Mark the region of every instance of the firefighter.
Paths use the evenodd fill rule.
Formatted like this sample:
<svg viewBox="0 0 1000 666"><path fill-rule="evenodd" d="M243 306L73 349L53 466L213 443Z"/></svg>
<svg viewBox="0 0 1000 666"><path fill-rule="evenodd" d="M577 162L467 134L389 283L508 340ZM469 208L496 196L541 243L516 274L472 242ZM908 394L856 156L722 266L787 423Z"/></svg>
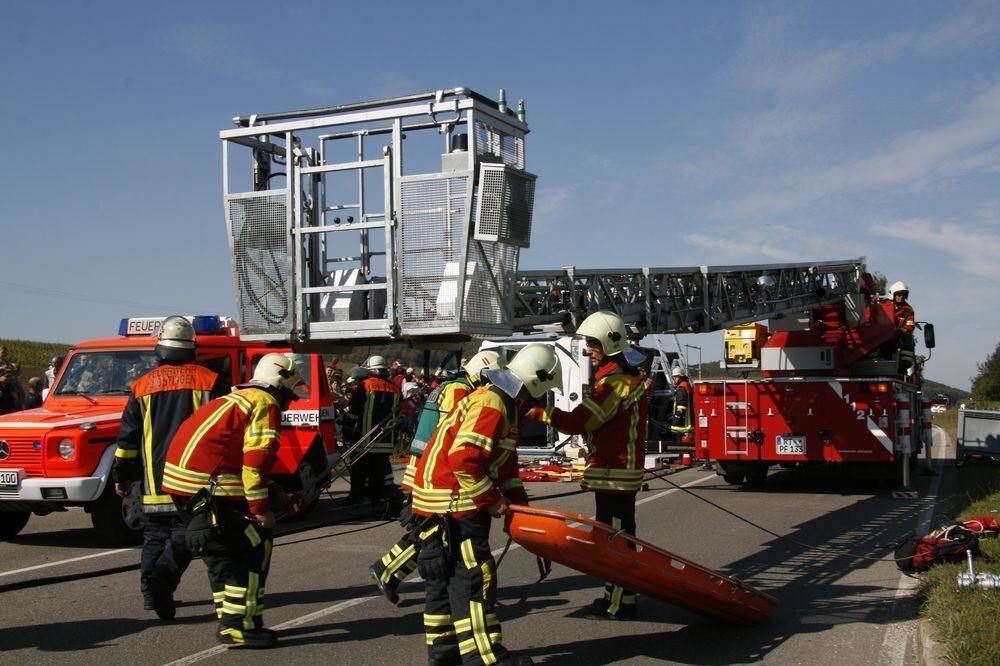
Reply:
<svg viewBox="0 0 1000 666"><path fill-rule="evenodd" d="M373 514L389 516L397 515L401 507L399 492L394 483L390 459L394 449L394 428L389 427L350 463L350 492L346 502L353 504L359 503L368 498ZM401 396L396 386L389 378L385 358L374 354L366 360L362 366L367 373L366 377L360 381L350 400L345 423L345 438L350 441L356 441L380 424L392 419L397 413ZM385 499L387 506L380 506Z"/></svg>
<svg viewBox="0 0 1000 666"><path fill-rule="evenodd" d="M551 407L531 410L528 416L548 424L563 433L584 435L588 441L589 453L582 480L582 488L595 493L596 519L629 534L635 535L635 498L643 483L648 404L643 380L637 366L646 360L645 355L628 345L624 323L620 316L610 311L600 311L586 317L575 333L585 339L585 354L590 360L593 384L590 395L570 413ZM584 616L603 619L632 620L636 614L636 593L607 583L603 595L585 609Z"/></svg>
<svg viewBox="0 0 1000 666"><path fill-rule="evenodd" d="M422 542L418 557L418 569L425 582L426 602L424 620L429 664L531 664L530 658L513 656L503 647L500 623L496 615L496 566L489 544L491 519L506 516L508 503L526 504L528 498L518 474L516 447L519 436L521 414L548 391L561 385L561 366L552 347L535 343L523 347L504 369L483 371L489 383L473 391L449 414L442 419L414 474L412 511L420 521L416 529Z"/></svg>
<svg viewBox="0 0 1000 666"><path fill-rule="evenodd" d="M163 489L172 495L187 521L187 542L191 552L205 560L219 622L217 634L218 642L254 648L270 647L277 641L277 633L263 627L262 616L264 589L270 563L274 517L270 504L280 507L288 498L277 488L269 488L269 479L280 441L280 417L295 397L294 388L304 382L291 357L272 352L261 357L250 382L237 387L232 393L205 404L180 426L168 449L163 479Z"/></svg>
<svg viewBox="0 0 1000 666"><path fill-rule="evenodd" d="M436 430L439 421L451 412L457 404L476 388L487 383L482 371L502 367L500 356L496 351L484 350L473 356L463 367L463 371L454 379L444 383L434 392L429 395L422 410L416 433L410 445L410 457L403 479L402 486L404 491L411 491L416 466L426 447ZM415 528L420 521L412 516L411 512L405 511L401 521L406 531L401 539L370 568L370 574L380 590L391 603L395 604L399 602L398 586L416 568L420 542Z"/></svg>
<svg viewBox="0 0 1000 666"><path fill-rule="evenodd" d="M194 363L196 354L195 333L191 323L182 316L170 316L161 323L155 348L159 366L136 379L131 386L131 394L123 412L111 474L117 495L124 497L133 483L141 483L142 503L145 516L140 564L140 586L146 610L153 610L164 620L171 620L176 612L173 596L182 575L191 561L191 555L185 543L185 524L177 512L171 497L161 490L165 458L169 444L179 426L201 405L209 402L217 374Z"/></svg>
<svg viewBox="0 0 1000 666"><path fill-rule="evenodd" d="M671 419L671 430L677 439L684 442L689 441L693 430L691 414L692 387L689 379L679 366L674 366L671 372L674 384L673 409Z"/></svg>
<svg viewBox="0 0 1000 666"><path fill-rule="evenodd" d="M897 281L890 288L890 294L892 298L894 311L894 321L899 349L899 363L900 373L905 374L915 361L915 341L914 332L916 325L914 310L907 301L909 293L908 285L901 281Z"/></svg>

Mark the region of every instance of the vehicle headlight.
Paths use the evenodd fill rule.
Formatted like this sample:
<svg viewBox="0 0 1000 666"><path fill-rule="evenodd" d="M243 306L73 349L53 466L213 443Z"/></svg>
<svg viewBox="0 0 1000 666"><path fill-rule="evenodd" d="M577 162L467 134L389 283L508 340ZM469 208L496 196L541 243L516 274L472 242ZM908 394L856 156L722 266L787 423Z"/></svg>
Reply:
<svg viewBox="0 0 1000 666"><path fill-rule="evenodd" d="M71 460L75 454L75 444L73 440L68 438L62 438L58 444L58 453L61 458L65 460Z"/></svg>

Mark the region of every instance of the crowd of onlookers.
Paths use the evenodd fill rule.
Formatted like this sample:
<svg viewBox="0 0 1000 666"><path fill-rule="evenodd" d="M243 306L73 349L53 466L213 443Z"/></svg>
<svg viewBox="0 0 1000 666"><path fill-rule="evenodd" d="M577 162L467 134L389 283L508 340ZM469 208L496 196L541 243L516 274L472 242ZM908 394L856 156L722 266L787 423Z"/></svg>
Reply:
<svg viewBox="0 0 1000 666"><path fill-rule="evenodd" d="M62 357L52 357L49 361L49 368L44 377L34 376L28 379L26 387L22 385L20 377L21 365L10 358L9 349L4 345L0 345L0 415L41 406L44 396L44 392L50 387Z"/></svg>
<svg viewBox="0 0 1000 666"><path fill-rule="evenodd" d="M399 359L390 364L389 378L400 391L400 412L405 416L396 434L405 438L415 433L419 412L428 395L444 381L453 377L457 371L439 367L429 374L410 367L405 367ZM326 374L334 404L339 409L346 409L350 402L354 389L368 375L368 371L360 366L352 368L345 374L338 357L332 357L326 368Z"/></svg>

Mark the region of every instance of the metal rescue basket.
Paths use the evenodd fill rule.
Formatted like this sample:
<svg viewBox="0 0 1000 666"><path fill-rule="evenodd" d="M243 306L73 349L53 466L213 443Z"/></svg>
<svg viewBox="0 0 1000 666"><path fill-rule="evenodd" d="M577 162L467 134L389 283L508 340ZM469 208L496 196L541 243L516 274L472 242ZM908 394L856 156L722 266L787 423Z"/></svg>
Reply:
<svg viewBox="0 0 1000 666"><path fill-rule="evenodd" d="M225 202L237 304L244 339L305 342L382 340L413 337L465 338L510 333L519 251L530 242L535 177L525 170L525 124L523 101L516 112L499 103L463 87L390 99L295 112L236 117L235 128L223 131Z"/></svg>

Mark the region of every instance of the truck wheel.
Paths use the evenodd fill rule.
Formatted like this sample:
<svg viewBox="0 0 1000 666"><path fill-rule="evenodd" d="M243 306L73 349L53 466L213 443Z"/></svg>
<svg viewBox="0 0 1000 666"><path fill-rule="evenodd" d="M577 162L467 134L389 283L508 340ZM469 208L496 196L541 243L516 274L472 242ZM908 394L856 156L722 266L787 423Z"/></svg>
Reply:
<svg viewBox="0 0 1000 666"><path fill-rule="evenodd" d="M765 483L768 473L768 466L764 464L760 464L755 466L747 475L747 483L753 485L762 485Z"/></svg>
<svg viewBox="0 0 1000 666"><path fill-rule="evenodd" d="M728 484L733 485L740 485L744 482L745 474L737 473L723 473L723 478Z"/></svg>
<svg viewBox="0 0 1000 666"><path fill-rule="evenodd" d="M109 481L102 495L88 507L93 527L106 541L115 546L129 546L141 543L143 531L141 525L137 529L129 526L126 520L126 509L123 503L123 499L115 493L113 484Z"/></svg>
<svg viewBox="0 0 1000 666"><path fill-rule="evenodd" d="M12 538L18 534L26 525L31 515L30 511L2 511L0 514L0 539L4 540Z"/></svg>

